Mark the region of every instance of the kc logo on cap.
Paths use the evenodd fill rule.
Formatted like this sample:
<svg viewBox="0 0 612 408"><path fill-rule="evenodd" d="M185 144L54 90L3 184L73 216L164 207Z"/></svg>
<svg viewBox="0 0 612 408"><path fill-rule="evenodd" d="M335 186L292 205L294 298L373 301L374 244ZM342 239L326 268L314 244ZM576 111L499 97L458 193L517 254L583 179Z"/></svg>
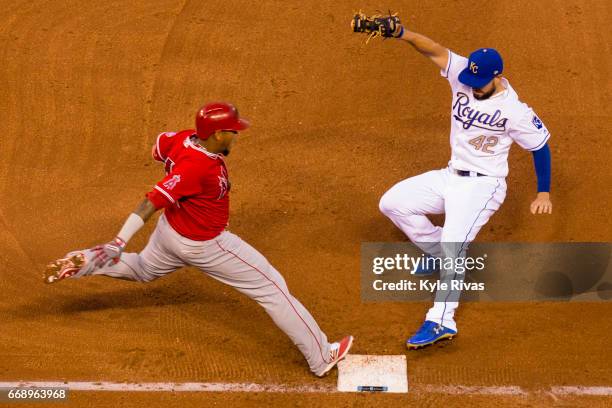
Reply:
<svg viewBox="0 0 612 408"><path fill-rule="evenodd" d="M483 48L475 51L470 54L468 61L464 69L459 73L458 78L461 83L473 88L482 88L503 72L503 62L500 54L494 48Z"/></svg>

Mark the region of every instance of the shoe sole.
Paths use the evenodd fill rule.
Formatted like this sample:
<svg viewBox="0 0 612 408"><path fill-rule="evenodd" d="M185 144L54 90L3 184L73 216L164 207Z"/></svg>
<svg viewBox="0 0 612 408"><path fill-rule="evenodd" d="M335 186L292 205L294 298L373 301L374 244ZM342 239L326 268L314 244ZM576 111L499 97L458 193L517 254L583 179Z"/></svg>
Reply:
<svg viewBox="0 0 612 408"><path fill-rule="evenodd" d="M346 357L352 346L354 340L353 336L350 336L349 344L343 354L338 356L337 360L327 366L325 370L322 374L318 375L317 376L321 378L326 376L330 373L334 366L335 366Z"/></svg>
<svg viewBox="0 0 612 408"><path fill-rule="evenodd" d="M407 348L410 350L414 350L428 346L433 344L439 341L446 340L451 340L457 335L455 334L446 334L432 341L427 343L417 344L406 343Z"/></svg>
<svg viewBox="0 0 612 408"><path fill-rule="evenodd" d="M84 257L82 253L79 253L65 258L59 259L47 265L43 277L45 283L51 284L72 276L79 272L84 264Z"/></svg>

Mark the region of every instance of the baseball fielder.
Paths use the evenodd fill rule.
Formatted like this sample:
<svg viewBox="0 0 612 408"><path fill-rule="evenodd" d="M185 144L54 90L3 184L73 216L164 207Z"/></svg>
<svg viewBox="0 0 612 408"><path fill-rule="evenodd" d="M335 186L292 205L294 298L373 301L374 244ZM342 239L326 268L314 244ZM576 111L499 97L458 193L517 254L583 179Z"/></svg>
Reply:
<svg viewBox="0 0 612 408"><path fill-rule="evenodd" d="M292 296L281 274L254 248L226 229L229 217L229 194L231 186L224 158L230 153L238 132L247 129L249 122L239 116L235 107L228 103L211 103L201 108L196 114L196 130L160 133L152 150L153 159L164 164L166 175L146 196L144 200L128 218L116 237L108 243L89 249L72 252L48 265L44 275L45 282L52 283L67 278L80 278L85 276L100 275L140 282L148 282L170 273L186 265L193 265L212 277L235 288L256 301L264 308L279 328L287 334L305 357L312 372L319 377L326 375L348 353L353 341L352 336L347 336L339 342L330 344L313 317L299 301ZM156 211L164 210L148 243L141 253L125 253L124 249L131 238Z"/></svg>
<svg viewBox="0 0 612 408"><path fill-rule="evenodd" d="M508 173L508 154L513 141L533 154L538 183L537 195L530 208L533 214L552 213L552 204L550 200L551 160L548 142L550 135L545 125L528 105L521 102L507 79L502 76L504 66L500 55L494 48L480 48L466 58L455 53L420 34L411 31L404 27L396 15L368 17L361 13L354 16L352 24L354 31L400 39L428 58L440 69L441 76L448 80L452 91L450 139L451 157L446 167L409 178L398 183L385 193L380 201L380 210L433 260L449 257L464 257L467 246L502 204L506 195L506 177ZM407 340L407 348L418 348L446 338L450 339L458 333L454 315L459 299L436 296L436 300L428 312L421 328ZM443 227L432 225L426 214L446 214ZM428 262L414 272L418 274L430 274L435 268L435 262ZM453 271L444 271L446 275L456 277Z"/></svg>

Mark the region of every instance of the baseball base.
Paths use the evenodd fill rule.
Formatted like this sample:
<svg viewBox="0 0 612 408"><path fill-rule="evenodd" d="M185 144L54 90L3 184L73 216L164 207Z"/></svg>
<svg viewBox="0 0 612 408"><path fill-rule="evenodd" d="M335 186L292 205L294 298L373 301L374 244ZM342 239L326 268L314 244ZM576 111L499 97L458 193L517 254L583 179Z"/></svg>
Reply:
<svg viewBox="0 0 612 408"><path fill-rule="evenodd" d="M343 392L375 392L408 393L407 363L405 355L348 355L345 359L338 364L338 391Z"/></svg>

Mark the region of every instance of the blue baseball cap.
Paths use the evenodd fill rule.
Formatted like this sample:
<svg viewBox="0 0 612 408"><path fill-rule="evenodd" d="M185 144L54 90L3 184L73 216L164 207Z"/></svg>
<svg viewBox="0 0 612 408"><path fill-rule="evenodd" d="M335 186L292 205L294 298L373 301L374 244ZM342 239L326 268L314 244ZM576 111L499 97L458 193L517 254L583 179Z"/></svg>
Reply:
<svg viewBox="0 0 612 408"><path fill-rule="evenodd" d="M467 67L460 72L458 79L462 83L473 88L481 88L493 80L493 78L503 72L503 61L501 56L498 51L492 48L482 48L475 51L470 54Z"/></svg>

